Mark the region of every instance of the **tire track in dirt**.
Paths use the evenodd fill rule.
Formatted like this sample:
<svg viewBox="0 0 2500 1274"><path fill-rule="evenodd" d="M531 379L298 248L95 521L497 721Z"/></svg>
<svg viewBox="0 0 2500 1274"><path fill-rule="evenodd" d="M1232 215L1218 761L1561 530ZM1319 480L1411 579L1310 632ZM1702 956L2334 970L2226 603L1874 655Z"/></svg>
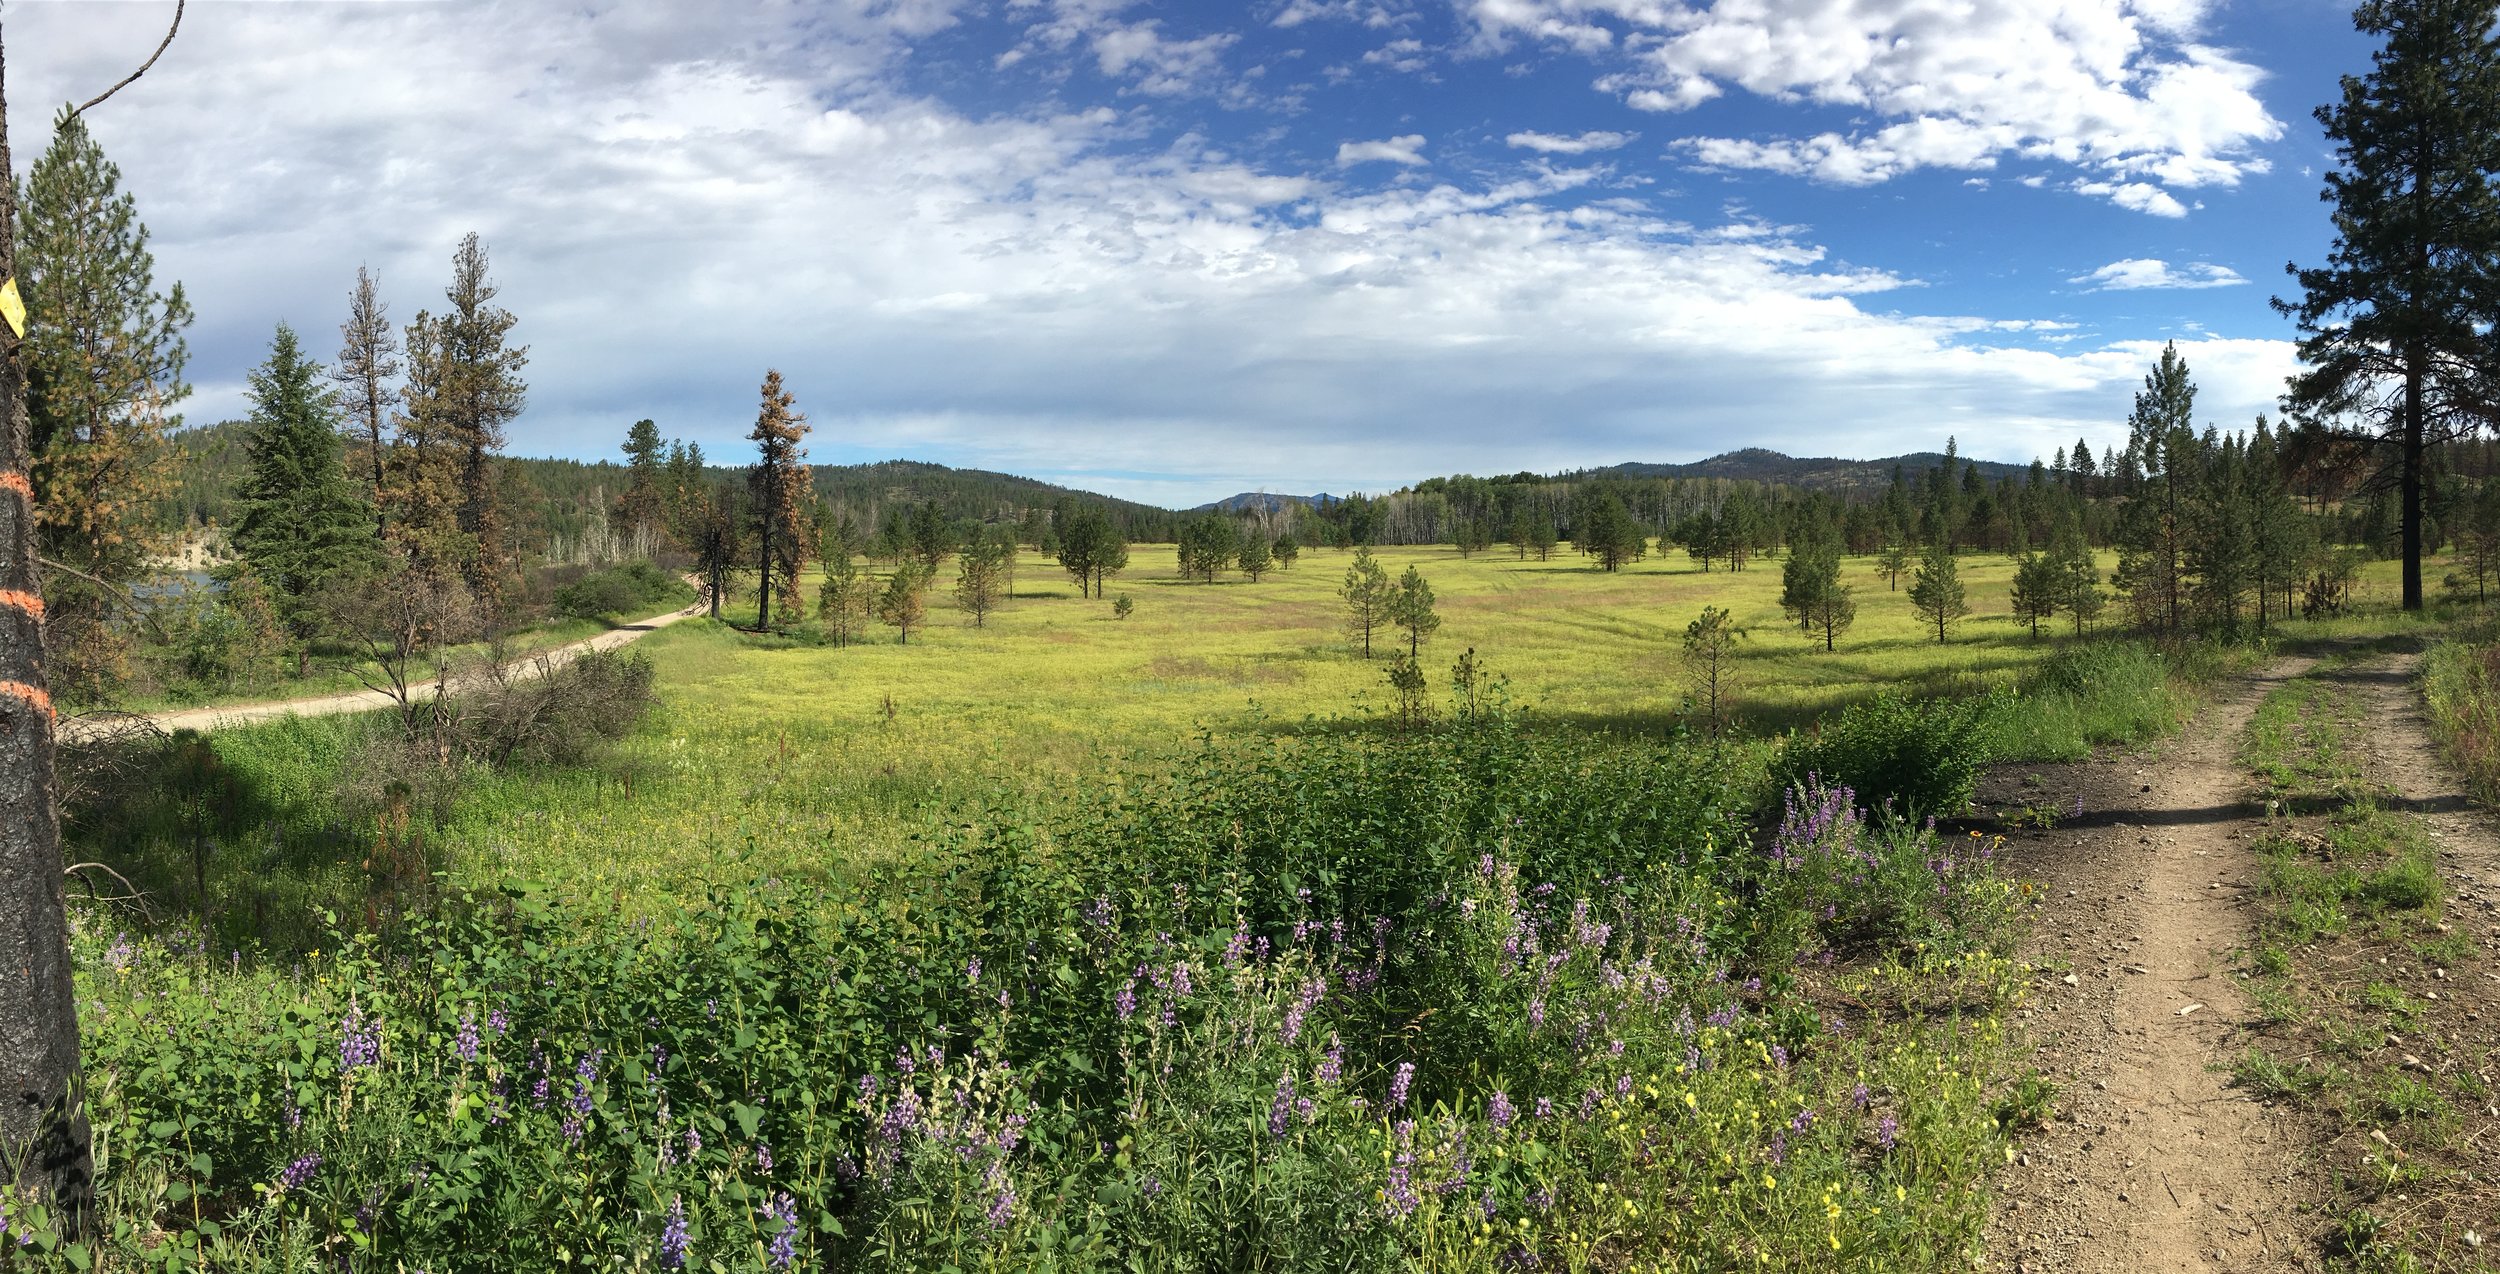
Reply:
<svg viewBox="0 0 2500 1274"><path fill-rule="evenodd" d="M2238 680L2157 751L2035 771L2039 787L2083 811L2057 831L2015 838L2013 868L2048 891L2034 934L2034 960L2071 969L2045 975L2022 1035L2036 1066L2062 1085L2056 1121L2031 1139L2006 1178L1989 1239L1993 1266L2028 1271L2102 1272L2276 1270L2310 1265L2315 1242L2294 1206L2322 1189L2292 1130L2231 1086L2226 1066L2240 1048L2250 1009L2230 960L2249 934L2248 901L2259 875L2251 840L2263 824L2239 753L2247 724L2263 696L2313 666L2307 659L2284 659Z"/></svg>

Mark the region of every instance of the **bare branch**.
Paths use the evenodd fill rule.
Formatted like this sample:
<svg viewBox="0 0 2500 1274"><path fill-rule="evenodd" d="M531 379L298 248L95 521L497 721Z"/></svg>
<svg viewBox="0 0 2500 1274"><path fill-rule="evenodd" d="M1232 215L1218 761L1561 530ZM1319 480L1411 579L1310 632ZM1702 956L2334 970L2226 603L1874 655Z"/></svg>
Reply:
<svg viewBox="0 0 2500 1274"><path fill-rule="evenodd" d="M170 45L178 30L185 6L185 0L176 0L176 11L171 25L157 49L140 67L122 80L73 110L72 115L79 115L102 102L124 87L136 81L152 67Z"/></svg>
<svg viewBox="0 0 2500 1274"><path fill-rule="evenodd" d="M130 902L137 905L141 913L152 921L154 917L153 909L148 906L148 896L115 870L99 862L84 862L64 867L64 875L77 878L85 885L91 901L102 903ZM119 896L104 896L97 891L92 881L77 874L90 869L103 872L121 883L128 892Z"/></svg>
<svg viewBox="0 0 2500 1274"><path fill-rule="evenodd" d="M125 604L155 632L158 640L171 644L172 638L149 610L137 601L136 597L120 587L98 577L47 558L37 558L43 568L68 574L103 588Z"/></svg>

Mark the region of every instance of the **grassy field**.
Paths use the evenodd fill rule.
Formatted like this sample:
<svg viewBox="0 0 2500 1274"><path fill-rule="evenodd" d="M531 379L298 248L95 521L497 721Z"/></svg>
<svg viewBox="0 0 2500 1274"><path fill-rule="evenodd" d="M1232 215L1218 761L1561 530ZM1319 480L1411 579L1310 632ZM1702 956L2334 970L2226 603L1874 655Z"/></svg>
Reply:
<svg viewBox="0 0 2500 1274"><path fill-rule="evenodd" d="M979 629L967 625L942 588L931 590L929 623L904 646L879 626L868 644L836 649L704 623L678 624L640 645L659 663L662 708L602 771L491 778L448 820L454 858L487 880L503 873L634 893L743 870L812 874L894 850L934 811L964 797L1042 790L1127 756L1183 745L1197 733L1341 728L1386 705L1385 658L1365 662L1342 634L1337 591L1352 554L1323 550L1260 582L1180 580L1170 547L1140 545L1110 593L1135 599L1132 617L1115 620L1110 600L1081 599L1056 567L1028 559L1019 570L1015 599ZM1673 729L1686 694L1680 631L1706 605L1729 607L1752 632L1742 657L1740 707L1755 733L1779 731L1886 688L1933 692L2010 683L2058 644L2013 622L2006 597L2012 563L1974 554L1960 564L1973 612L1943 645L1919 627L1905 591L1889 591L1869 558L1845 566L1858 591L1859 621L1833 654L1782 621L1778 562L1704 574L1677 552L1607 575L1564 553L1545 563L1427 546L1379 551L1393 577L1412 564L1432 583L1444 624L1423 653L1440 695L1452 660L1471 646L1534 719L1633 734Z"/></svg>

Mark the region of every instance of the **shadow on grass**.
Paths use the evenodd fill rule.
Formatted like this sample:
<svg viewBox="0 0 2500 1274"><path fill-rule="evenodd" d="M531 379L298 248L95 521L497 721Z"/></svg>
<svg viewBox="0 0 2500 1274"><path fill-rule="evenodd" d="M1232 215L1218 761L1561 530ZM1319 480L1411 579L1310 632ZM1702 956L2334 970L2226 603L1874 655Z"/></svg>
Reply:
<svg viewBox="0 0 2500 1274"><path fill-rule="evenodd" d="M190 731L123 743L115 757L79 756L66 759L84 773L82 789L63 815L64 853L73 860L103 863L140 893L139 901L117 905L117 921L133 929L187 929L219 947L300 950L322 943L328 912L352 927L384 877L397 888L426 887L432 866L419 835L375 833L340 819L333 803L338 777L349 772L365 729L353 716L299 720L211 737Z"/></svg>

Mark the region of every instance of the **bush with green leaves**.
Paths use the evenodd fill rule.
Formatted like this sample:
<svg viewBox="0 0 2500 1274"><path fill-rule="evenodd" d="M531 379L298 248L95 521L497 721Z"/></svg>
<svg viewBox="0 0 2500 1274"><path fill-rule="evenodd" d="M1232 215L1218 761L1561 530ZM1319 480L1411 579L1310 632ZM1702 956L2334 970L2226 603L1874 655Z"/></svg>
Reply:
<svg viewBox="0 0 2500 1274"><path fill-rule="evenodd" d="M1958 815L1975 793L1979 771L1997 756L1998 719L2009 703L2006 695L1992 694L1963 698L1921 698L1890 692L1848 707L1810 733L1793 738L1782 750L1772 773L1781 790L1815 781L1849 787L1865 807L1903 818Z"/></svg>
<svg viewBox="0 0 2500 1274"><path fill-rule="evenodd" d="M593 572L556 589L552 598L558 614L582 619L609 619L640 618L672 605L690 604L695 597L690 585L649 561L634 560Z"/></svg>

